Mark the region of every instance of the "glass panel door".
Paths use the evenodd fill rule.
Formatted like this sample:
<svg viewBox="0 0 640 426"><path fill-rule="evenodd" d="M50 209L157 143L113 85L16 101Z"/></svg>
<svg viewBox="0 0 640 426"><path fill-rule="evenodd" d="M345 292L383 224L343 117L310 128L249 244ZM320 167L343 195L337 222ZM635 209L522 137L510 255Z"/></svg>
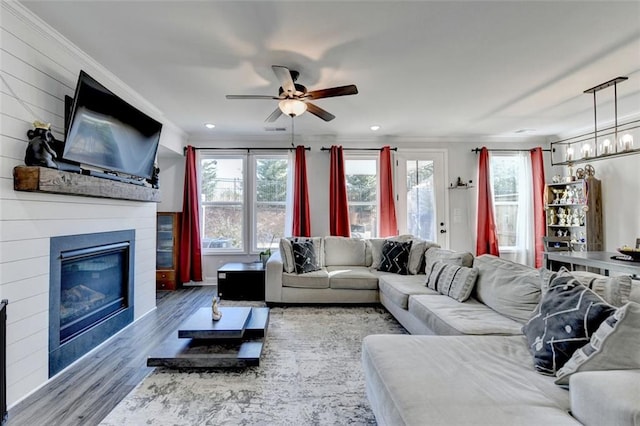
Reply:
<svg viewBox="0 0 640 426"><path fill-rule="evenodd" d="M444 152L405 152L398 154L396 187L398 192L398 222L401 233L408 233L426 240L436 242L443 247L448 247L447 224L445 220L445 204L446 188L444 176Z"/></svg>

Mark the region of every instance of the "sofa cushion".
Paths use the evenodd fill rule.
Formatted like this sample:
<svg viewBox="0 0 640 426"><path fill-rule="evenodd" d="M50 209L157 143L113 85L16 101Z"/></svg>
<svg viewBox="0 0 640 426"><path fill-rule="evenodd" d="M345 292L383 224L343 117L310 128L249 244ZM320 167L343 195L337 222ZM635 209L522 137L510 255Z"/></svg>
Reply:
<svg viewBox="0 0 640 426"><path fill-rule="evenodd" d="M347 267L341 266L327 266L327 270L329 275L330 288L339 289L363 289L376 290L378 287L378 277L371 272L368 267L360 266Z"/></svg>
<svg viewBox="0 0 640 426"><path fill-rule="evenodd" d="M614 371L605 371L583 372L572 376L570 382L570 401L572 415L585 426L621 425L637 426L640 422L640 370L618 370Z"/></svg>
<svg viewBox="0 0 640 426"><path fill-rule="evenodd" d="M329 275L325 268L304 274L289 273L283 272L282 277L282 286L285 287L308 288L320 289L329 288Z"/></svg>
<svg viewBox="0 0 640 426"><path fill-rule="evenodd" d="M408 262L412 241L404 242L388 240L383 244L382 259L378 268L379 271L390 272L405 275L408 273Z"/></svg>
<svg viewBox="0 0 640 426"><path fill-rule="evenodd" d="M300 241L302 242L293 241L292 246L296 273L300 274L312 272L320 269L318 264L314 245L312 241Z"/></svg>
<svg viewBox="0 0 640 426"><path fill-rule="evenodd" d="M470 268L449 264L438 261L432 263L427 278L426 285L430 288L437 291L442 294L451 297L459 302L463 302L469 298L475 284L478 274L477 268Z"/></svg>
<svg viewBox="0 0 640 426"><path fill-rule="evenodd" d="M430 289L424 285L425 275L400 275L391 273L375 272L378 277L378 281L379 291L384 294L395 304L403 309L408 309L408 304L409 296L422 294L439 295L437 291Z"/></svg>
<svg viewBox="0 0 640 426"><path fill-rule="evenodd" d="M443 295L412 295L409 299L408 306L409 312L422 321L437 335L522 335L521 325L515 321L501 315L474 299L470 299L463 303Z"/></svg>
<svg viewBox="0 0 640 426"><path fill-rule="evenodd" d="M544 374L555 374L571 357L574 351L587 343L603 321L615 311L614 307L608 304L601 298L571 276L563 274L553 279L551 286L536 309L532 317L523 327L535 365L536 370Z"/></svg>
<svg viewBox="0 0 640 426"><path fill-rule="evenodd" d="M540 273L536 269L490 255L482 255L475 258L474 267L478 268L479 273L475 288L475 297L480 301L496 311L524 324L530 317L540 300Z"/></svg>
<svg viewBox="0 0 640 426"><path fill-rule="evenodd" d="M571 358L558 370L556 383L564 385L569 384L569 378L572 374L582 371L589 371L623 369L640 369L640 304L630 302L623 307L617 309L615 313L603 322L592 336L590 342L574 352Z"/></svg>
<svg viewBox="0 0 640 426"><path fill-rule="evenodd" d="M370 335L363 339L362 362L365 378L365 390L379 425L486 425L499 426L579 425L569 414L569 392L554 384L552 378L535 373L523 336L421 336Z"/></svg>
<svg viewBox="0 0 640 426"><path fill-rule="evenodd" d="M366 248L365 240L356 238L351 238L332 236L328 236L324 238L325 266L367 266L365 246Z"/></svg>

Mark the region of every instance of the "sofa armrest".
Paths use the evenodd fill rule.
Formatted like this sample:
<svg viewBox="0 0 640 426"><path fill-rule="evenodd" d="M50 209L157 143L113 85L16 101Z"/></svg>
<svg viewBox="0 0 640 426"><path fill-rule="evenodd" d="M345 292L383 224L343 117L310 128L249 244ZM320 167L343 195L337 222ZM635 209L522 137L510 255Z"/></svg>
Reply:
<svg viewBox="0 0 640 426"><path fill-rule="evenodd" d="M274 251L268 260L266 264L265 300L267 302L282 302L282 286L283 264L280 251Z"/></svg>
<svg viewBox="0 0 640 426"><path fill-rule="evenodd" d="M593 371L576 373L570 377L570 395L572 415L579 421L587 426L596 425L640 425L640 370L610 370L608 371Z"/></svg>

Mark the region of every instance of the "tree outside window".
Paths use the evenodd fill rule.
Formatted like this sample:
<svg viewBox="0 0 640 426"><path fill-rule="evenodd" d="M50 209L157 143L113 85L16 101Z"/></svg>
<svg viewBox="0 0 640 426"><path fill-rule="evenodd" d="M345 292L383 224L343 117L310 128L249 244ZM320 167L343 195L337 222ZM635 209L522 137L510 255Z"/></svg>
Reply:
<svg viewBox="0 0 640 426"><path fill-rule="evenodd" d="M377 236L377 160L374 158L366 159L345 159L345 174L350 218L351 232L352 236L358 237L368 238Z"/></svg>
<svg viewBox="0 0 640 426"><path fill-rule="evenodd" d="M203 154L200 161L201 193L201 236L203 249L207 251L234 252L258 252L270 248L276 248L284 233L287 190L288 162L287 157L280 155L219 155L215 156Z"/></svg>

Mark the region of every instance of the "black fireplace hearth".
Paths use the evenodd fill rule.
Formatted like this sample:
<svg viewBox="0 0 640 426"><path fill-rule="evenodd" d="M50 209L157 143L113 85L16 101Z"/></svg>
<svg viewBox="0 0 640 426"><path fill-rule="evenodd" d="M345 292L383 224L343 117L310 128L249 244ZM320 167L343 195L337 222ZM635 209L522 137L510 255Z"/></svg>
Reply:
<svg viewBox="0 0 640 426"><path fill-rule="evenodd" d="M133 318L133 296L135 237L135 230L125 230L110 232L67 236L51 238L50 273L49 377L51 377L132 322Z"/></svg>

